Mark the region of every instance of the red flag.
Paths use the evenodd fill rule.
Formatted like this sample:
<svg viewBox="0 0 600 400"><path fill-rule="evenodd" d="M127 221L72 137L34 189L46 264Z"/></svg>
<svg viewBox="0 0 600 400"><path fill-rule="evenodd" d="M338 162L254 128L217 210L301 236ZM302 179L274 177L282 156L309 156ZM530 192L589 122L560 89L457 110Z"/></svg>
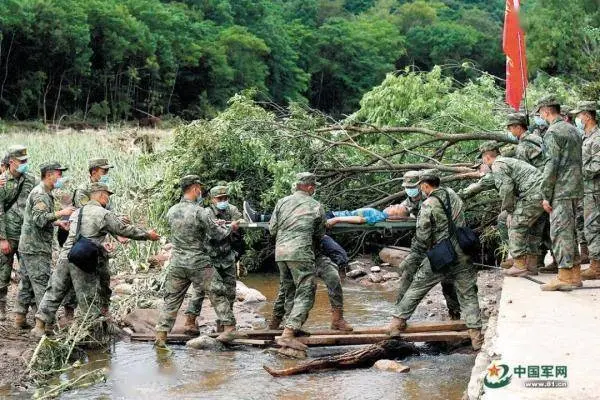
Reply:
<svg viewBox="0 0 600 400"><path fill-rule="evenodd" d="M521 101L523 97L527 83L527 64L525 48L525 41L524 33L521 27L519 18L520 0L506 0L505 22L503 36L503 50L506 55L506 102L516 110L519 110Z"/></svg>

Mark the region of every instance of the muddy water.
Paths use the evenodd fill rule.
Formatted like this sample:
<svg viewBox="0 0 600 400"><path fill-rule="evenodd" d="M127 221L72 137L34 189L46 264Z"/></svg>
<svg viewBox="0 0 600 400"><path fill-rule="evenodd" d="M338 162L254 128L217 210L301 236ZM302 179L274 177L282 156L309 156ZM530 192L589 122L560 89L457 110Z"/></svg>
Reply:
<svg viewBox="0 0 600 400"><path fill-rule="evenodd" d="M327 372L284 378L273 378L262 369L263 364L282 367L296 362L289 360L284 361L259 349L250 349L243 351L215 353L188 349L182 346L172 346L173 353L169 356L157 356L151 344L119 342L115 345L110 354L94 354L94 367L105 366L108 371L106 382L66 393L61 397L69 399L166 399L362 399L460 399L466 387L474 359L473 355L449 355L412 357L403 362L411 367L409 374L397 374L366 369ZM382 325L387 322L394 293L368 289L351 284L345 284L346 317L353 323L362 326ZM307 323L307 327L326 327L329 322L329 306L325 286L319 285L316 303ZM244 280L247 285L263 292L270 302L275 298L278 283L276 275L252 275ZM330 354L341 349L327 348L323 349L311 349L309 355L314 356ZM267 316L270 310L269 302L259 311Z"/></svg>

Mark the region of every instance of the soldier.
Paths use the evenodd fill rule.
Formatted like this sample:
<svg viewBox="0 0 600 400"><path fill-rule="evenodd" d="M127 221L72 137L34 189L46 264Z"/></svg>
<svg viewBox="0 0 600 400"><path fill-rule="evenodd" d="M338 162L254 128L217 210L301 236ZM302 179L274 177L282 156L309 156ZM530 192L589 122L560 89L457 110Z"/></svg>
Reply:
<svg viewBox="0 0 600 400"><path fill-rule="evenodd" d="M334 330L347 331L353 331L352 326L343 318L343 293L341 281L338 268L343 262L347 263L347 255L344 249L326 234L322 238L319 250L316 255L315 264L315 276L321 278L327 287L330 304L332 308L332 318L330 327ZM295 288L290 284L288 288L284 285L280 285L279 291L273 306L273 317L269 325L269 329L279 329L281 324L291 312L295 293ZM333 259L337 259L340 265L333 261Z"/></svg>
<svg viewBox="0 0 600 400"><path fill-rule="evenodd" d="M161 348L166 346L167 333L171 330L175 322L177 314L188 288L192 283L196 292L204 292L208 294L219 320L223 326L223 331L216 340L227 342L233 340L236 321L222 279L211 264L211 260L206 251L205 243L209 240L223 241L238 229L237 221L232 221L230 225L219 225L210 212L199 205L198 201L201 197L203 185L197 175L189 175L182 178L180 184L183 194L181 201L170 208L167 214L167 218L171 231L171 241L173 245L170 268L165 281L165 288L164 305L161 310L158 322L156 326L156 347Z"/></svg>
<svg viewBox="0 0 600 400"><path fill-rule="evenodd" d="M236 290L237 272L236 265L237 253L232 246L234 241L241 241L241 237L234 233L222 239L209 239L206 244L207 254L210 256L212 265L220 276L225 287L226 295L232 310L236 299ZM213 187L210 191L211 204L207 209L213 219L230 222L243 220L242 214L237 207L229 203L228 187L221 185ZM195 334L199 333L196 324L196 318L200 313L203 299L205 295L204 291L195 291L193 297L188 306L186 313L186 321L185 325L186 333ZM217 332L222 332L222 323L217 319Z"/></svg>
<svg viewBox="0 0 600 400"><path fill-rule="evenodd" d="M457 256L457 261L445 270L434 272L430 263L423 264L417 272L415 277L406 293L396 305L390 326L390 336L395 337L400 335L407 327L406 321L411 317L419 303L433 287L444 279L453 280L456 287L462 316L465 320L474 350L479 350L483 342L483 336L481 332L481 321L477 293L477 273L469 257L463 253L454 236L450 234L449 222L441 202L448 210L456 226L464 226L464 214L462 210L462 202L458 196L441 187L439 177L431 174L421 176L419 183L421 191L428 197L423 204L417 217L417 225L415 237L411 245L411 251L407 258L411 263L420 264L426 256L426 252L436 244L445 239L450 238ZM452 205L460 205L460 209L455 209Z"/></svg>
<svg viewBox="0 0 600 400"><path fill-rule="evenodd" d="M577 128L585 132L582 151L582 166L584 195L583 200L585 237L589 243L590 268L582 272L581 276L583 280L596 279L600 279L600 130L598 126L596 118L597 112L597 103L592 101L586 101L578 104L577 108L573 111L576 116L575 121Z"/></svg>
<svg viewBox="0 0 600 400"><path fill-rule="evenodd" d="M510 252L513 256L514 262L511 268L504 271L504 275L513 276L536 275L544 225L544 221L539 219L544 213L541 203L542 198L540 193L541 175L535 167L519 159L499 156L497 142L487 142L479 146L483 162L491 166L496 186L502 201L501 210L508 215L509 242Z"/></svg>
<svg viewBox="0 0 600 400"><path fill-rule="evenodd" d="M519 141L514 158L522 160L532 165L539 170L543 168L545 161L543 150L543 138L536 133L528 133L527 118L525 114L518 113L508 114L508 116L506 125L509 132Z"/></svg>
<svg viewBox="0 0 600 400"><path fill-rule="evenodd" d="M550 216L550 233L553 251L559 268L558 277L540 288L545 291L568 290L582 286L580 271L580 259L577 240L576 221L577 203L583 197L581 148L582 144L581 138L575 127L565 122L560 115L560 103L553 97L549 96L542 99L535 107L537 125L549 125L544 137L544 144L547 160L543 171L541 188L543 196L543 207Z"/></svg>
<svg viewBox="0 0 600 400"><path fill-rule="evenodd" d="M0 188L0 320L4 320L6 316L6 298L11 275L14 257L17 253L23 217L27 199L35 184L35 178L28 172L29 168L27 150L24 146L16 145L9 148L6 156L8 165L6 170L0 177L5 182Z"/></svg>
<svg viewBox="0 0 600 400"><path fill-rule="evenodd" d="M271 235L276 237L275 259L280 270L280 285L284 286L286 291L295 289L294 301L289 316L286 320L282 337L277 341L280 346L292 348L299 351L305 351L307 346L295 339L295 332L300 330L314 304L316 286L315 281L315 249L319 244L325 232L325 213L321 204L313 198L318 183L314 174L305 172L296 175L295 192L291 195L279 200L276 205L271 219L269 228Z"/></svg>
<svg viewBox="0 0 600 400"><path fill-rule="evenodd" d="M58 220L64 216L70 216L75 209L71 207L55 212L54 208L54 199L50 193L53 189L62 187L63 181L62 175L67 168L54 161L43 164L40 169L41 173L41 182L31 192L27 199L26 204L18 249L20 258L20 280L15 313L15 326L20 329L29 328L26 323L26 316L29 306L39 306L47 286L51 274L52 254L52 246L54 226L62 225L65 229L68 222Z"/></svg>
<svg viewBox="0 0 600 400"><path fill-rule="evenodd" d="M57 309L68 292L74 287L79 308L82 315L88 314L94 317L100 314L102 305L98 305L101 291L99 277L96 271L88 272L69 262L68 257L70 251L80 235L91 240L103 249L98 261L98 269L105 268L108 263L108 253L105 246L109 234L118 235L136 240L146 240L157 241L161 237L153 230L144 230L125 222L112 212L106 209L112 193L106 184L97 182L91 184L88 190L89 200L86 205L77 210L71 215L69 235L60 252L56 268L52 276L48 289L42 299L36 314L36 326L31 332L32 336L39 337L43 335L46 327L54 322ZM78 225L81 217L81 226Z"/></svg>

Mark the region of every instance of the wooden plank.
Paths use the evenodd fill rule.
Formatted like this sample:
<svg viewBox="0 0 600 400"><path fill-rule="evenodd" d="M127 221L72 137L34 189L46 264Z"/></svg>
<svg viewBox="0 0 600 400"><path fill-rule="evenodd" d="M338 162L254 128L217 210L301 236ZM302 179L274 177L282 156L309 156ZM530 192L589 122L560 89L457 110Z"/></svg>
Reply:
<svg viewBox="0 0 600 400"><path fill-rule="evenodd" d="M374 344L384 340L390 339L389 335L385 334L371 334L367 335L325 335L305 337L297 337L299 341L311 347L324 346L349 345L353 345ZM468 332L464 331L459 332L449 331L443 331L441 332L433 332L409 333L401 335L400 339L410 342L443 341L458 341L469 338ZM278 339L279 337L274 338Z"/></svg>
<svg viewBox="0 0 600 400"><path fill-rule="evenodd" d="M234 339L231 344L243 345L247 345L259 347L265 347L269 346L273 344L272 338L263 340L257 339L249 339L242 338L238 339ZM174 344L184 344L188 341L197 337L184 334L169 334L167 337L167 343ZM129 337L133 341L146 341L146 342L155 340L155 335L146 333L135 333Z"/></svg>

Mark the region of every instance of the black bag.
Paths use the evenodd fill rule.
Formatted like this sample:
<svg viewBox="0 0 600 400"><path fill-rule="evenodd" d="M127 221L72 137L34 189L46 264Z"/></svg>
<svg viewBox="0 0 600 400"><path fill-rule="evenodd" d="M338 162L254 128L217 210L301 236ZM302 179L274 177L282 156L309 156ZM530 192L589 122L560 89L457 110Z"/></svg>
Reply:
<svg viewBox="0 0 600 400"><path fill-rule="evenodd" d="M68 260L83 271L89 273L95 272L98 266L99 257L102 255L102 249L98 244L88 238L85 237L80 234L83 210L83 206L79 211L76 235L74 244L68 254Z"/></svg>
<svg viewBox="0 0 600 400"><path fill-rule="evenodd" d="M447 217L449 230L451 236L455 236L460 248L462 249L465 254L472 256L476 254L480 251L481 245L479 238L475 232L470 227L456 227L452 218L452 214L449 196L446 191L446 200L448 204L448 208L446 207L444 202L437 196L433 195L441 204Z"/></svg>
<svg viewBox="0 0 600 400"><path fill-rule="evenodd" d="M431 249L427 251L426 255L430 263L431 268L434 273L441 273L446 271L450 265L456 262L457 258L456 252L450 239L446 238L434 245Z"/></svg>

